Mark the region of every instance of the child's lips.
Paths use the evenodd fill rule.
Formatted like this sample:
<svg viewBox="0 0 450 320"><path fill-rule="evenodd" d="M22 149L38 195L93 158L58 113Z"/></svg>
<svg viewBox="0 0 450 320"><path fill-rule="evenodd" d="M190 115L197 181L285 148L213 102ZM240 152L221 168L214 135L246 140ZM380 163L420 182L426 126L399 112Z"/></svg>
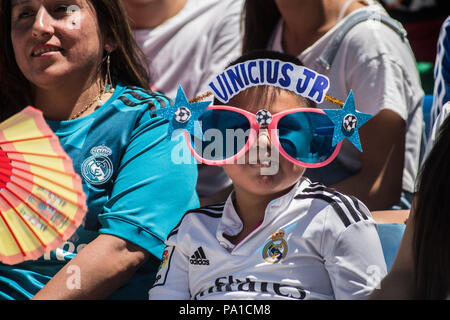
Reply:
<svg viewBox="0 0 450 320"><path fill-rule="evenodd" d="M261 161L258 161L255 165L259 167L270 167L271 163L271 161L269 160L265 160Z"/></svg>
<svg viewBox="0 0 450 320"><path fill-rule="evenodd" d="M255 163L250 163L250 166L258 168L268 168L272 166L278 166L278 162L273 160L274 159L269 159L265 160L259 160Z"/></svg>

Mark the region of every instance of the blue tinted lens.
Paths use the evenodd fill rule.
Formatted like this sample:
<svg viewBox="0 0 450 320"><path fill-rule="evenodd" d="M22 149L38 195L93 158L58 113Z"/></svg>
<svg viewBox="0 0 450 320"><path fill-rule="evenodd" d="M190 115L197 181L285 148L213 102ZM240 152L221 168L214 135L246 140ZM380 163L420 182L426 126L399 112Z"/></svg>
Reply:
<svg viewBox="0 0 450 320"><path fill-rule="evenodd" d="M243 115L236 112L225 110L208 110L203 113L199 119L201 129L202 140L199 135L195 136L191 134L191 141L196 152L205 159L219 161L233 156L243 149L248 139L250 131L250 124L247 118Z"/></svg>
<svg viewBox="0 0 450 320"><path fill-rule="evenodd" d="M332 145L333 133L334 126L330 119L324 114L312 112L299 112L289 114L283 117L278 124L278 129L280 144L284 151L293 158L299 161L312 164L322 162L326 160L331 156L335 149Z"/></svg>

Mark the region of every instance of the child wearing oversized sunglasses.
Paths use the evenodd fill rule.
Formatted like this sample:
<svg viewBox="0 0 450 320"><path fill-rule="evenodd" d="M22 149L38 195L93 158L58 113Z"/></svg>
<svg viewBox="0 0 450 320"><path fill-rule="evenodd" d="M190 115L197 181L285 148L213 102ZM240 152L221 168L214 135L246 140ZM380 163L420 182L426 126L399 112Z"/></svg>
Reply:
<svg viewBox="0 0 450 320"><path fill-rule="evenodd" d="M343 115L337 111L315 109L315 103L325 98L328 84L326 78L303 67L294 58L274 52L257 52L239 58L210 84L212 91L222 90L222 95L215 91L216 98L228 96L226 105L208 106L204 111L204 106L176 102L172 113L167 111L171 129L182 128L179 123L186 123L193 117L196 123L183 133L190 150L196 159L209 165L222 165L233 182L234 190L225 203L189 211L168 237L162 263L154 285L149 294L150 299L360 299L367 297L386 273L386 266L375 223L365 205L357 199L301 177L307 168L323 166L332 161L339 151L342 136L351 139L360 147L357 130L367 118L355 110Z"/></svg>

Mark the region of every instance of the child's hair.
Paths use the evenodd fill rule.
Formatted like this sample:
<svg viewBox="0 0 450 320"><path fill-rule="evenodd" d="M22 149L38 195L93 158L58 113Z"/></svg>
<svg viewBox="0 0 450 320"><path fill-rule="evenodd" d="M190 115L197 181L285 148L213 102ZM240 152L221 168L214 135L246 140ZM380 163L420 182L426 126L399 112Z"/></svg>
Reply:
<svg viewBox="0 0 450 320"><path fill-rule="evenodd" d="M270 109L270 107L281 92L286 92L298 98L300 104L304 104L305 107L309 107L311 108L316 107L316 103L309 99L296 94L288 90L273 86L265 85L259 85L247 89L239 94L239 96L243 96L254 102L254 105L260 106L260 108ZM248 61L258 59L267 59L278 60L284 62L288 62L299 66L303 66L300 60L293 56L275 51L263 50L256 50L243 55L229 64L228 67L229 67ZM214 102L215 105L222 105L222 103L215 97Z"/></svg>

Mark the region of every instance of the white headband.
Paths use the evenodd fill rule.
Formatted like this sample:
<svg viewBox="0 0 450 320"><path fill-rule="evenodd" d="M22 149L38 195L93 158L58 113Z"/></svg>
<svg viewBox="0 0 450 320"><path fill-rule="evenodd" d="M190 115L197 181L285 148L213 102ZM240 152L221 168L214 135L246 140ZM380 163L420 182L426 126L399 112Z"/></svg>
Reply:
<svg viewBox="0 0 450 320"><path fill-rule="evenodd" d="M330 85L329 79L325 76L305 67L288 62L268 59L257 59L237 64L227 68L209 83L209 87L217 99L223 103L227 103L232 97L250 87L261 85L268 85L277 87L288 90L319 103L323 102Z"/></svg>

